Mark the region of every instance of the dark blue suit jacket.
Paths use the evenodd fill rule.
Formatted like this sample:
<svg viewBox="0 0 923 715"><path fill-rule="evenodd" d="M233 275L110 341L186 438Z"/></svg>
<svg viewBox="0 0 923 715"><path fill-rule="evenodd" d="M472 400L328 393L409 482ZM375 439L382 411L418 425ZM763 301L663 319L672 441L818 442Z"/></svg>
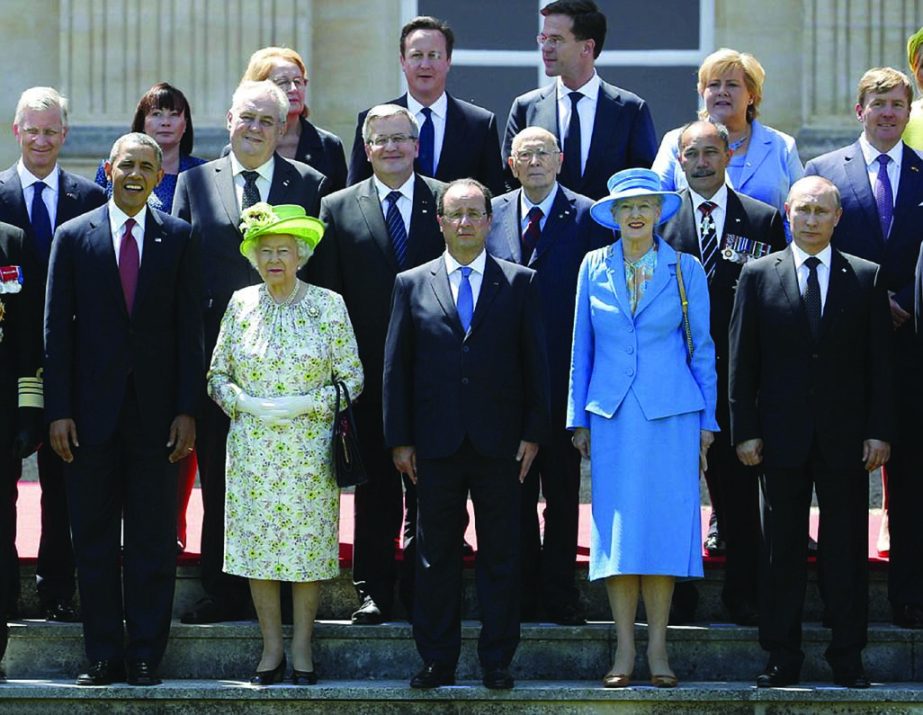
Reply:
<svg viewBox="0 0 923 715"><path fill-rule="evenodd" d="M501 163L498 132L495 115L487 110L447 94L447 110L445 135L434 178L445 183L460 178L473 178L486 185L495 196L503 191L504 183ZM361 131L368 109L358 115L357 124L349 168L348 184L353 185L372 176L372 170L365 153ZM388 102L407 108L407 94ZM420 168L415 163L415 171L420 175Z"/></svg>
<svg viewBox="0 0 923 715"><path fill-rule="evenodd" d="M190 224L148 207L135 303L130 315L126 309L110 230L108 205L63 224L55 234L49 266L45 315L45 420L74 418L82 445L98 445L110 438L116 428L129 379L132 375L145 433L150 445L165 446L171 421L178 414L194 415L204 384L204 366L200 292L201 278L198 240Z"/></svg>
<svg viewBox="0 0 923 715"><path fill-rule="evenodd" d="M592 199L598 199L608 195L606 183L613 174L623 169L636 167L649 168L655 158L658 146L650 111L645 101L631 92L601 81L589 153L582 178L562 172L558 178L561 184ZM558 137L559 144L563 144L563 131L558 128L556 81L548 85L531 91L518 97L513 101L507 122L502 155L503 166L507 168L513 139L522 129L531 126L542 127ZM511 187L519 185L507 170L507 184Z"/></svg>
<svg viewBox="0 0 923 715"><path fill-rule="evenodd" d="M545 329L550 378L550 397L554 429L564 428L577 279L581 262L587 252L611 243L614 237L611 231L597 224L591 217L589 211L592 201L559 185L537 247L527 265L537 271ZM522 263L520 232L521 221L519 208L521 189L517 189L494 199L492 203L493 217L486 244L489 255L516 263Z"/></svg>

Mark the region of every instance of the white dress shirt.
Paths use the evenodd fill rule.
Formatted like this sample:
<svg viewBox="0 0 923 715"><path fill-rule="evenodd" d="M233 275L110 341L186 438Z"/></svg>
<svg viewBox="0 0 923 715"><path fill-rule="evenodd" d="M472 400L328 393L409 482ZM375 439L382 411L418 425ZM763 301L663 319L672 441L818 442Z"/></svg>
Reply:
<svg viewBox="0 0 923 715"><path fill-rule="evenodd" d="M260 166L252 170L257 172L259 176L256 180L256 185L262 202L267 202L272 182L274 171L274 155L269 160ZM235 189L235 193L238 207L242 207L245 182L242 172L248 170L239 162L232 150L229 155L233 173Z"/></svg>
<svg viewBox="0 0 923 715"><path fill-rule="evenodd" d="M429 107L431 111L430 117L434 130L434 144L433 149L434 173L438 167L445 136L447 105L447 96L445 92ZM408 92L407 97L407 109L417 118L418 124L422 127L425 117L421 110L425 107L420 103Z"/></svg>
<svg viewBox="0 0 923 715"><path fill-rule="evenodd" d="M880 165L877 157L882 153L867 141L864 131L858 140L866 165L870 186L874 195ZM904 142L898 141L887 154L891 160L888 164L887 171L892 191L892 201L896 201L898 191Z"/></svg>
<svg viewBox="0 0 923 715"><path fill-rule="evenodd" d="M581 156L580 160L581 174L585 169L593 132L598 97L600 86L600 77L594 72L592 78L579 88L575 90L568 89L559 76L557 80L558 121L560 146L563 147L565 130L569 126L572 104L569 95L574 90L584 95L577 104L581 135Z"/></svg>
<svg viewBox="0 0 923 715"><path fill-rule="evenodd" d="M524 232L529 223L528 216L529 211L535 206L539 207L543 214L539 224L540 229L544 229L545 224L550 213L558 190L558 184L555 182L546 197L539 204L534 204L527 196L525 190L520 190L520 236Z"/></svg>
<svg viewBox="0 0 923 715"><path fill-rule="evenodd" d="M472 310L476 308L486 263L486 249L482 251L468 266L473 270L469 276L469 281L472 291ZM461 270L462 264L458 263L447 251L443 254L453 299L457 306L458 295L461 279Z"/></svg>
<svg viewBox="0 0 923 715"><path fill-rule="evenodd" d="M411 173L410 177L401 186L396 189L392 189L379 180L373 173L373 180L378 194L383 216L387 217L389 202L386 200L389 193L394 190L400 192L401 196L396 203L404 224L405 230L409 240L414 191L415 174Z"/></svg>
<svg viewBox="0 0 923 715"><path fill-rule="evenodd" d="M821 261L816 267L821 299L821 313L822 315L826 301L826 296L829 284L830 268L832 257L832 249L830 244L815 256ZM804 263L810 255L798 247L794 241L790 244L793 254L800 295L804 294L810 270Z"/></svg>
<svg viewBox="0 0 923 715"><path fill-rule="evenodd" d="M33 184L38 181L42 181L47 185L42 194L42 198L47 210L53 232L56 225L56 214L58 202L59 182L60 171L57 163L49 174L44 179L40 179L32 174L25 166L21 158L17 163L17 170L23 190L23 196L30 222L32 222L32 205L35 189Z"/></svg>
<svg viewBox="0 0 923 715"><path fill-rule="evenodd" d="M134 217L127 216L110 198L108 203L110 227L117 266L119 264L121 243L123 239L124 226L129 218L133 218L136 223L132 230L132 234L138 247L139 267L143 256L143 240L147 210L146 204Z"/></svg>
<svg viewBox="0 0 923 715"><path fill-rule="evenodd" d="M690 187L689 191L694 211L694 217L701 256L702 252L702 223L703 215L699 208L702 203L709 201L716 205L712 210L711 215L715 224L718 246L720 248L727 212L728 189L726 184L721 186L711 199L706 199L694 192Z"/></svg>

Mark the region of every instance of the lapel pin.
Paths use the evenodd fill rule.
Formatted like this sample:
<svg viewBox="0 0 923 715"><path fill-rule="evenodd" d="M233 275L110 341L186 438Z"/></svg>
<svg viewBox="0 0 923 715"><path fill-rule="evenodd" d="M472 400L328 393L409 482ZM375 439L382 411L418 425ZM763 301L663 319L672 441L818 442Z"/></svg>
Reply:
<svg viewBox="0 0 923 715"><path fill-rule="evenodd" d="M283 186L287 187L289 186L290 180L288 179L284 179L282 183L283 185Z"/></svg>
<svg viewBox="0 0 923 715"><path fill-rule="evenodd" d="M919 168L916 166L915 165L911 165L910 169L914 172L919 172Z"/></svg>
<svg viewBox="0 0 923 715"><path fill-rule="evenodd" d="M154 238L155 243L161 243L162 241L162 237L159 236Z"/></svg>
<svg viewBox="0 0 923 715"><path fill-rule="evenodd" d="M736 219L735 217L735 222L738 223L742 222L741 221L741 220L738 216Z"/></svg>
<svg viewBox="0 0 923 715"><path fill-rule="evenodd" d="M68 192L67 194L66 192L66 197L71 200L76 200L78 196L74 193Z"/></svg>
<svg viewBox="0 0 923 715"><path fill-rule="evenodd" d="M428 212L428 210L424 208L422 208L421 211L422 214L427 214Z"/></svg>

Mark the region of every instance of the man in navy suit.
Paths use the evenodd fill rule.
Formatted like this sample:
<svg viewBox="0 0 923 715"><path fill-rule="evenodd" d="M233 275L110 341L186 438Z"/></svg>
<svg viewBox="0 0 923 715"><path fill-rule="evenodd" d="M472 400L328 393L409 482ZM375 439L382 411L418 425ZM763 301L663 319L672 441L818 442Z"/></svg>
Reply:
<svg viewBox="0 0 923 715"><path fill-rule="evenodd" d="M584 254L613 240L612 234L590 218L591 200L559 185L556 179L563 163L555 135L537 126L523 129L514 139L508 165L523 187L493 199L491 228L486 240L487 252L492 256L524 265L538 271L549 367L552 428L526 478L521 491L522 621L537 620L540 603L549 619L564 626L585 623L574 580L577 546L580 474L580 455L571 442L571 433L565 429L566 405L577 276ZM544 540L540 534L537 506L540 488L544 498Z"/></svg>
<svg viewBox="0 0 923 715"><path fill-rule="evenodd" d="M387 103L409 108L420 126L420 151L415 164L415 173L445 182L464 177L476 178L497 193L504 188L497 126L494 114L480 107L453 97L446 92L446 80L450 67L455 35L447 23L434 17L415 17L402 28L400 43L400 62L408 87L408 93ZM353 185L372 176L372 169L366 157L361 129L368 109L358 115L347 184Z"/></svg>
<svg viewBox="0 0 923 715"><path fill-rule="evenodd" d="M25 247L34 262L36 273L30 278L40 285L40 300L44 302L44 289L54 228L69 220L105 203L105 192L91 181L64 171L58 164L58 156L67 136L67 100L51 87L33 87L23 92L18 101L12 129L21 150L21 157L14 165L0 173L0 221L12 224L26 231ZM37 589L43 618L60 621L78 621L79 617L71 603L75 591L74 560L67 510L66 493L61 463L52 452L46 435L40 435L42 444L37 457L41 496L41 533L36 570ZM18 560L14 543L3 540L0 549L10 553L8 576L10 580L8 599L0 602L0 611L15 613L19 589ZM15 458L10 472L11 482L4 481L4 513L8 514L15 534L17 490L16 482L21 475L21 459ZM41 322L41 304L36 319Z"/></svg>
<svg viewBox="0 0 923 715"><path fill-rule="evenodd" d="M321 199L330 184L323 174L303 163L287 160L274 152L284 131L289 102L284 92L271 81L244 82L235 90L228 116L231 152L223 157L179 174L172 214L191 223L202 238L205 357L208 364L216 342L222 316L234 291L262 280L239 251L241 235L239 227L241 210L259 202L302 205L310 216L318 216ZM184 623L208 623L245 618L250 614L251 600L246 579L223 573L224 535L225 455L229 420L215 402L206 397L203 389L197 453L204 507L200 569L202 583L207 595L181 617Z"/></svg>
<svg viewBox="0 0 923 715"><path fill-rule="evenodd" d="M715 343L718 384L717 419L722 428L711 447L705 476L713 509L717 513L720 531L728 544L722 600L733 621L741 625L755 625L758 617L759 503L757 471L740 463L729 438L728 377L728 328L738 279L743 266L752 259L786 248L783 220L775 208L734 191L726 185L726 169L731 157L726 127L706 121L696 121L685 126L679 133L679 159L689 186L681 192L682 202L680 210L660 228L660 234L674 249L694 255L704 264L708 278L712 338ZM694 582L681 582L675 586L671 616L674 623L692 620L697 595Z"/></svg>
<svg viewBox="0 0 923 715"><path fill-rule="evenodd" d="M913 91L908 76L892 68L878 68L867 71L858 84L856 115L864 130L855 143L811 160L805 168L806 175L821 175L836 184L842 197L843 216L833 235L834 248L876 262L881 266L879 279L889 293L894 342L895 414L896 428L891 457L886 468L890 527L889 595L894 623L902 627L923 628L923 532L918 525L923 498L923 410L923 372L919 369L923 356L913 329L914 270L923 235L923 160L900 139L908 120Z"/></svg>
<svg viewBox="0 0 923 715"><path fill-rule="evenodd" d="M479 540L476 579L482 624L478 652L486 688L512 689L509 666L519 641L518 589L520 488L549 429L548 374L536 273L526 268L490 257L484 247L492 216L489 191L473 179L453 181L438 198L437 212L447 251L441 257L398 275L395 283L385 351L384 384L384 422L386 443L392 448L394 466L417 484L418 505L416 595L412 630L425 667L411 679L411 688L429 688L452 684L461 644L461 545L468 492L472 497Z"/></svg>
<svg viewBox="0 0 923 715"><path fill-rule="evenodd" d="M45 410L52 449L64 460L89 669L78 676L77 685L101 685L123 680L135 685L158 685L157 669L169 635L175 577L177 462L192 451L195 439L194 415L203 388L204 376L198 240L191 226L147 206L147 198L162 176L162 153L156 142L145 134L131 133L116 140L104 169L113 186L112 200L102 207L62 225L56 233L50 260L45 311ZM124 519L124 548L120 551Z"/></svg>
<svg viewBox="0 0 923 715"><path fill-rule="evenodd" d="M559 180L565 187L594 199L608 195L606 183L614 173L626 168L651 166L658 146L649 108L643 99L628 91L602 81L595 70L595 60L603 49L606 33L606 17L591 0L556 0L540 10L544 18L542 32L537 36L547 76L559 78L554 83L519 96L513 101L507 122L503 148L503 159L506 163L511 156L513 138L526 126L541 126L560 138L565 158ZM507 182L515 185L515 179L509 174Z"/></svg>

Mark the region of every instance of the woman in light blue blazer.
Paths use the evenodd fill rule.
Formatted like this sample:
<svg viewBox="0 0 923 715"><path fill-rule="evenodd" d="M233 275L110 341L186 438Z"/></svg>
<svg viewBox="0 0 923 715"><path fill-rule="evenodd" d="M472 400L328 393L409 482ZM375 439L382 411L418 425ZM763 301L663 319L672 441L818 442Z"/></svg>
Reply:
<svg viewBox="0 0 923 715"><path fill-rule="evenodd" d="M630 169L615 174L609 181L610 196L595 203L590 213L599 224L622 231L620 241L587 254L579 272L566 426L574 431L573 444L592 464L592 520L589 579L605 579L619 642L613 665L603 682L606 687L628 686L635 661L634 624L639 594L643 596L649 627L647 657L653 685L673 688L678 682L669 664L666 648L666 629L675 578L702 577L699 474L718 425L715 420L716 382L714 345L710 335L707 279L701 263L691 255L678 253L653 233L656 225L673 214L681 204L678 194L661 190L658 176L649 169ZM688 301L687 320L682 306L680 283Z"/></svg>

